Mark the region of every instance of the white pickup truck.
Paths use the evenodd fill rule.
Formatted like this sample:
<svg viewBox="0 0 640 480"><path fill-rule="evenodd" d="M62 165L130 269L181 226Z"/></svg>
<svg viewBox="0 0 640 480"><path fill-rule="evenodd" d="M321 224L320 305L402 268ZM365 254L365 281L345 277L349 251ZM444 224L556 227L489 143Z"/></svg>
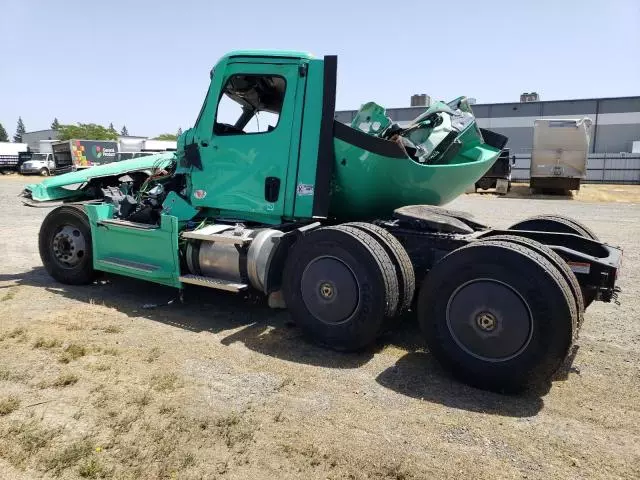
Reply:
<svg viewBox="0 0 640 480"><path fill-rule="evenodd" d="M32 153L30 160L28 157L20 166L20 173L24 175L29 174L38 174L44 176L48 176L53 173L55 166L52 153Z"/></svg>

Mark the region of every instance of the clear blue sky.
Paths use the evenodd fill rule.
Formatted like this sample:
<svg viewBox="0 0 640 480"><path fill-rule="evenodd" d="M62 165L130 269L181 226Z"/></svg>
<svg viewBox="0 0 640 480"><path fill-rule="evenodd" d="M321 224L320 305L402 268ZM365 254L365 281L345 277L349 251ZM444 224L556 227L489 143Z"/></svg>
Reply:
<svg viewBox="0 0 640 480"><path fill-rule="evenodd" d="M640 95L640 0L554 0L414 1L394 2L341 0L297 1L242 1L184 0L177 2L130 0L0 0L0 121L12 136L20 114L29 130L47 129L55 116L63 123L87 122L125 124L131 134L153 135L191 126L203 101L210 68L225 51L246 48L277 48L309 51L317 55L338 54L338 109L352 109L371 99L387 107L407 106L412 93L426 93L437 99L451 99L463 94L482 102L516 101L522 91L537 91L546 100L608 96Z"/></svg>

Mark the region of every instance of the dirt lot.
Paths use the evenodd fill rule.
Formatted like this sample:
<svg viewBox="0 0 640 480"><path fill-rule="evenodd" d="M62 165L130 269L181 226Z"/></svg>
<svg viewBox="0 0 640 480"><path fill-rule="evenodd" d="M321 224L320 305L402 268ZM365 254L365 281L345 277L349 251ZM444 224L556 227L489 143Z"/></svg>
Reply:
<svg viewBox="0 0 640 480"><path fill-rule="evenodd" d="M575 200L506 198L478 194L461 197L450 206L470 211L490 223L504 227L518 219L538 213L562 213L585 222L603 238L626 249L621 282L621 305L597 303L588 310L574 362L559 374L548 393L505 396L478 391L455 382L424 352L415 321L409 320L372 350L358 355L337 354L306 344L285 311L272 311L260 303L250 304L229 294L190 288L185 303L144 310L143 304L166 302L174 297L174 291L113 275L90 287L70 287L54 283L42 269L37 251L37 231L47 210L22 207L16 197L23 180L0 177L0 387L0 477L4 479L61 478L351 479L500 478L640 478L640 236L640 203L587 203Z"/></svg>

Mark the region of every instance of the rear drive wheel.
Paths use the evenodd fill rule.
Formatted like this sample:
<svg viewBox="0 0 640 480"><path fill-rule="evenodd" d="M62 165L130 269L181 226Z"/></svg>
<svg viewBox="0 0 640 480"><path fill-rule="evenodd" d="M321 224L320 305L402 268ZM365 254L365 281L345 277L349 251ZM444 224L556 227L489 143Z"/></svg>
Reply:
<svg viewBox="0 0 640 480"><path fill-rule="evenodd" d="M386 316L394 316L398 306L398 283L393 264L387 252L368 234L354 227L342 226L320 228L307 234L294 245L287 259L283 275L283 292L287 306L293 318L310 340L338 350L358 350L372 343L380 332Z"/></svg>
<svg viewBox="0 0 640 480"><path fill-rule="evenodd" d="M482 177L484 178L479 179L477 183L478 187L483 190L487 190L494 187L494 182L495 180L490 178L486 178Z"/></svg>
<svg viewBox="0 0 640 480"><path fill-rule="evenodd" d="M62 283L69 284L87 284L92 282L95 277L92 261L92 254L91 231L87 216L81 207L73 206L63 206L51 211L43 221L39 235L39 250L44 267L53 278Z"/></svg>
<svg viewBox="0 0 640 480"><path fill-rule="evenodd" d="M599 239L593 231L579 221L560 215L539 215L519 222L509 227L509 230L522 230L545 231L561 233L569 233L581 236L592 240L599 241ZM582 289L585 308L588 308L595 299L597 295L597 291L593 289Z"/></svg>
<svg viewBox="0 0 640 480"><path fill-rule="evenodd" d="M350 226L367 233L373 237L384 249L389 256L395 267L399 288L399 303L398 314L402 314L410 308L415 292L415 274L411 260L405 249L398 239L382 227L373 224L361 222L352 222L344 225Z"/></svg>
<svg viewBox="0 0 640 480"><path fill-rule="evenodd" d="M520 230L543 231L575 234L587 238L598 240L598 237L587 227L581 223L570 218L558 215L539 215L521 221L514 224L507 229L512 230Z"/></svg>
<svg viewBox="0 0 640 480"><path fill-rule="evenodd" d="M436 264L426 277L420 289L418 305L418 317L430 350L437 359L463 381L480 388L508 392L518 391L543 381L547 381L562 363L571 347L576 316L574 302L568 285L556 268L544 257L527 247L504 242L482 241L453 251Z"/></svg>
<svg viewBox="0 0 640 480"><path fill-rule="evenodd" d="M499 235L488 237L484 241L502 241L525 246L539 254L551 263L561 274L567 283L571 291L574 300L577 313L577 325L573 326L575 334L583 323L585 306L582 291L579 283L575 275L567 263L555 252L547 246L529 238L512 235Z"/></svg>

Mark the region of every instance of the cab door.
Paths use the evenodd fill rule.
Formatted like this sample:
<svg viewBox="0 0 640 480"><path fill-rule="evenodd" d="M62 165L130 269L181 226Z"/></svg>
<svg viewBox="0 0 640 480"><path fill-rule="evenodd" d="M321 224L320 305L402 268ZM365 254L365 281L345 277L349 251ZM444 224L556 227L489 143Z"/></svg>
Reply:
<svg viewBox="0 0 640 480"><path fill-rule="evenodd" d="M199 132L200 142L199 146L202 171L192 171L191 188L191 201L194 206L219 209L222 216L277 223L285 212L285 196L288 165L297 163L297 139L293 132L293 125L297 117L302 115L301 107L297 107L297 92L304 92L304 78L300 73L298 61L279 60L279 63L255 63L231 62L226 67L215 114L215 123L208 142L204 132ZM250 115L251 107L260 104L264 107L254 115ZM256 84L264 98L257 98L255 94Z"/></svg>

